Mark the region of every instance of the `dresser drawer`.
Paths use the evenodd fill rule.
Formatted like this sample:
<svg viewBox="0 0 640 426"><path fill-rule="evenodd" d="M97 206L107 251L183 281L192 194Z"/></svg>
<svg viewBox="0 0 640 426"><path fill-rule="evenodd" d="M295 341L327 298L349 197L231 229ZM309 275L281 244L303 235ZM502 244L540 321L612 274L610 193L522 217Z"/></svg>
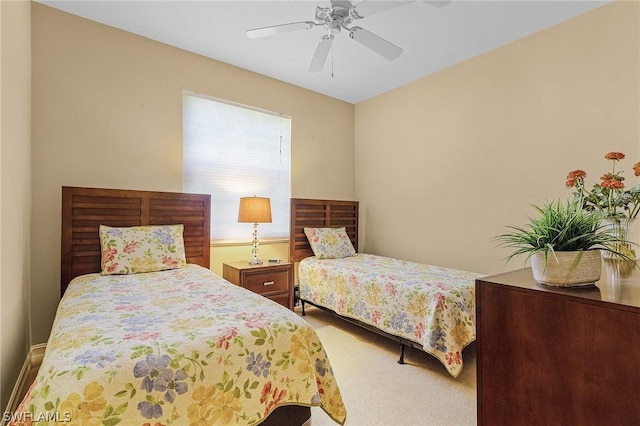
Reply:
<svg viewBox="0 0 640 426"><path fill-rule="evenodd" d="M289 291L289 276L288 271L275 271L273 272L249 273L245 275L244 287L254 292L261 294L274 292Z"/></svg>

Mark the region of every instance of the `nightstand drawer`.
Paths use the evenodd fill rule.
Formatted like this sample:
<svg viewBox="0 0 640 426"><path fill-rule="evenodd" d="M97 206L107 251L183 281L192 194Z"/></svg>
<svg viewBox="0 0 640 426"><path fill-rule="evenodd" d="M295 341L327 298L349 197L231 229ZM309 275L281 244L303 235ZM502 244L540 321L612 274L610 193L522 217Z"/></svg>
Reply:
<svg viewBox="0 0 640 426"><path fill-rule="evenodd" d="M259 273L251 274L246 274L245 279L244 287L256 293L262 294L289 290L289 275L287 271L263 272Z"/></svg>
<svg viewBox="0 0 640 426"><path fill-rule="evenodd" d="M281 293L283 294L278 294L269 296L268 298L284 306L285 307L289 308L290 304L290 294L288 293Z"/></svg>
<svg viewBox="0 0 640 426"><path fill-rule="evenodd" d="M270 264L252 265L245 261L243 262L235 262L223 263L223 277L232 283L258 294L273 300L292 310L293 310L293 276L294 274L293 263L289 262L282 262L274 264Z"/></svg>

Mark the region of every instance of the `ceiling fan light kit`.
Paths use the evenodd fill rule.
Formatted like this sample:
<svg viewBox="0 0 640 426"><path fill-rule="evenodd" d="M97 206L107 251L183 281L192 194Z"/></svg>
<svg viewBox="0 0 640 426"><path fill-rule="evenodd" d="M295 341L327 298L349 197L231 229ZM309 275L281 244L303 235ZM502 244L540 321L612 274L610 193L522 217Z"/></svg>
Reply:
<svg viewBox="0 0 640 426"><path fill-rule="evenodd" d="M248 30L246 35L250 38L260 38L292 31L308 30L318 26L322 27L328 32L320 38L309 67L309 72L318 72L323 69L328 55L332 48L334 39L334 33L340 32L342 28L348 32L349 38L357 42L390 61L398 58L403 53L401 48L383 38L359 26L349 27L352 22L378 13L410 3L410 1L379 2L366 0L354 5L351 1L343 0L331 0L331 5L327 7L316 6L315 21L294 22L264 27Z"/></svg>

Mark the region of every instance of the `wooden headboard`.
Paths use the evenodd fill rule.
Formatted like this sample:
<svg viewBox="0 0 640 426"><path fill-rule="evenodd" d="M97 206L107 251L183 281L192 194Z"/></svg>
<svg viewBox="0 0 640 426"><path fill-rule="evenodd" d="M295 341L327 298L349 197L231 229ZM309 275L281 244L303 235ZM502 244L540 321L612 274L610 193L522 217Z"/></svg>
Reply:
<svg viewBox="0 0 640 426"><path fill-rule="evenodd" d="M344 227L354 246L358 251L358 229L359 201L354 201L303 199L291 198L291 207L289 261L296 262L313 255L312 251L303 229L307 227L335 227L333 228Z"/></svg>
<svg viewBox="0 0 640 426"><path fill-rule="evenodd" d="M127 226L184 224L184 241L187 262L210 268L210 194L195 194L75 187L62 187L61 281L61 297L70 281L77 276L101 271L101 252L98 229L101 224L111 226Z"/></svg>

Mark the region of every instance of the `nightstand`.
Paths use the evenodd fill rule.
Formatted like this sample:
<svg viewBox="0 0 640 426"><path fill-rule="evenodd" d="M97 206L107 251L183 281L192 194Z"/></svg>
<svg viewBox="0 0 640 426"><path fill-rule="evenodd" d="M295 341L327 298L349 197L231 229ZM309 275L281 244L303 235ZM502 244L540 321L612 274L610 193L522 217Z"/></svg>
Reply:
<svg viewBox="0 0 640 426"><path fill-rule="evenodd" d="M293 310L293 297L294 293L293 284L293 263L289 262L271 263L266 263L259 265L252 265L245 261L223 263L223 278L235 284L275 301L288 308Z"/></svg>

